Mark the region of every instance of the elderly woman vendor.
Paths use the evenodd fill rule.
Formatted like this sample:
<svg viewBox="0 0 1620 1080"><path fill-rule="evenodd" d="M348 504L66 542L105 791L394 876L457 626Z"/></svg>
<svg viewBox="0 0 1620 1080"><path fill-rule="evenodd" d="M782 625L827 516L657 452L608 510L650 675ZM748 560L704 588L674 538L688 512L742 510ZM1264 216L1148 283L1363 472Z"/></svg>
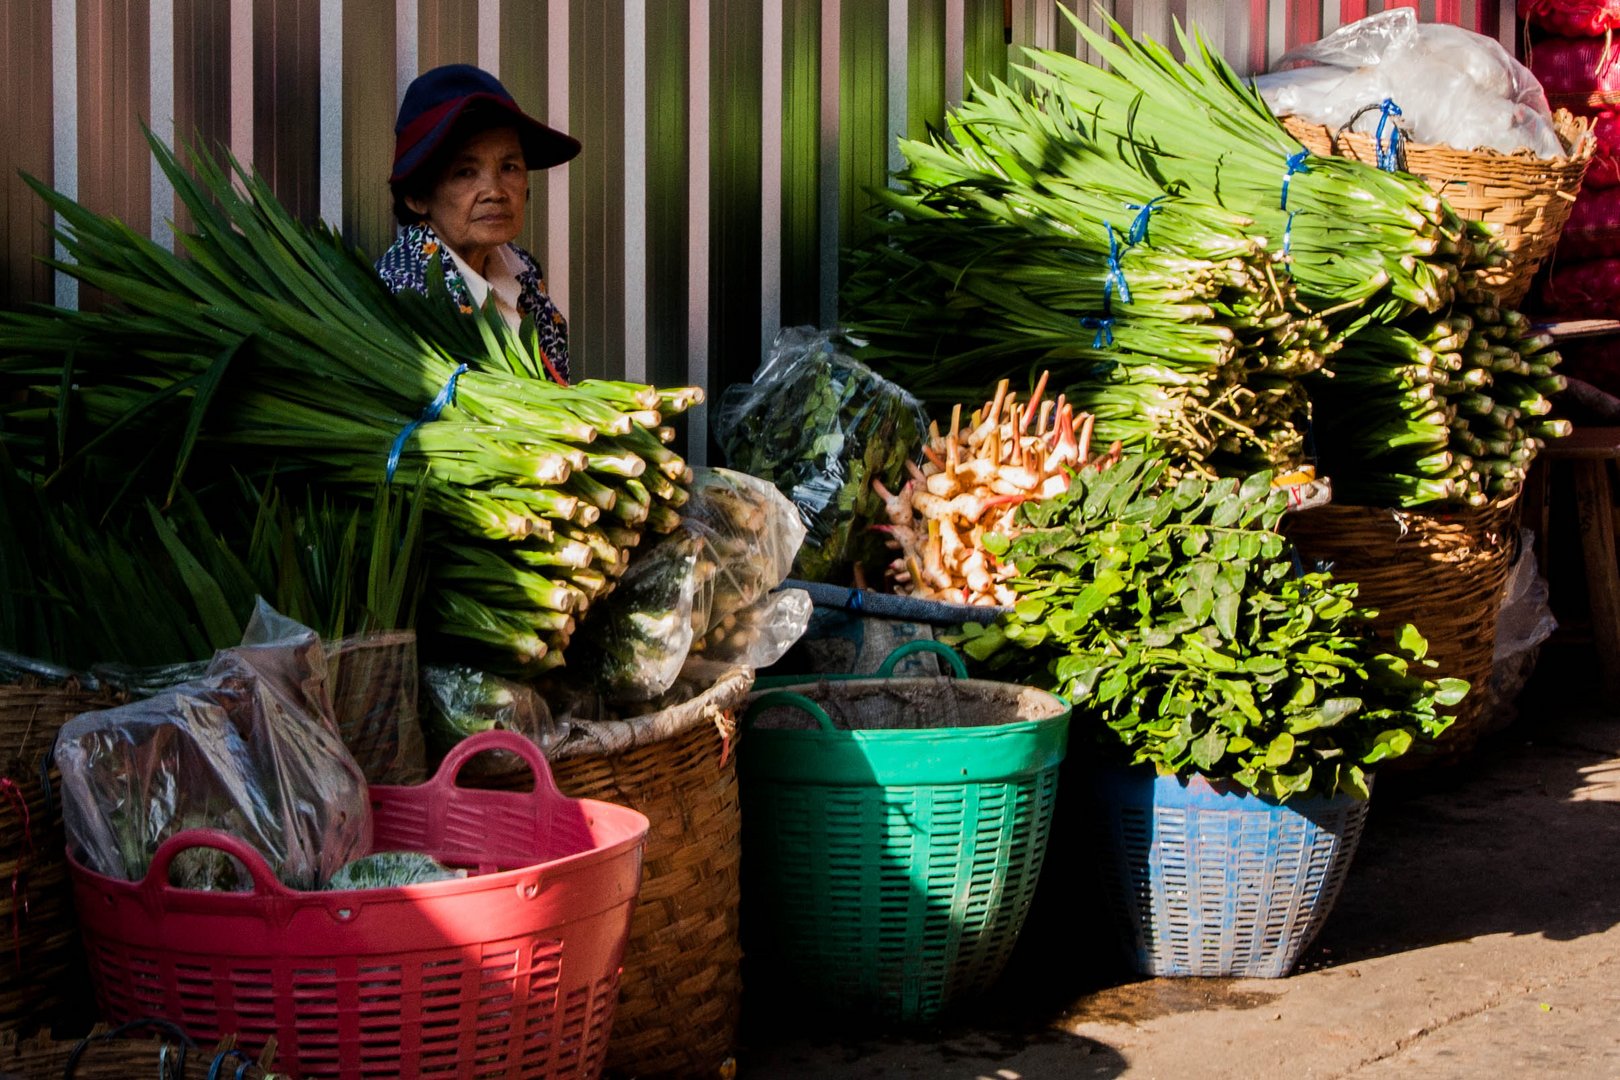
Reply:
<svg viewBox="0 0 1620 1080"><path fill-rule="evenodd" d="M434 68L415 79L405 93L396 124L396 150L390 182L396 217L405 230L375 266L390 291L409 289L426 294L429 268L435 255L439 255L450 295L467 313L491 300L515 331L525 315L533 319L548 370L559 383L568 380L567 323L548 295L537 262L514 242L523 227L529 192L529 171L565 163L580 151L580 142L527 116L497 79L475 66L460 64Z"/></svg>

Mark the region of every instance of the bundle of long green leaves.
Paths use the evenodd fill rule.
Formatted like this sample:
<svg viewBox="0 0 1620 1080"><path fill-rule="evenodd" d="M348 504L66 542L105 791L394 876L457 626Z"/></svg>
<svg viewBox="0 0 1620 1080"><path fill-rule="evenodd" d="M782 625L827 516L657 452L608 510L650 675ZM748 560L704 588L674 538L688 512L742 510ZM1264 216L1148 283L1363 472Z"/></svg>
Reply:
<svg viewBox="0 0 1620 1080"><path fill-rule="evenodd" d="M1288 502L1264 472L1239 481L1187 475L1169 484L1167 463L1158 457L1128 456L1106 471L1083 470L1061 497L1023 506L1021 532L996 544L999 556L1019 569L1012 586L1022 595L1014 611L986 627L964 627L962 647L969 657L1070 698L1079 724L1090 722L1107 755L1126 763L1150 763L1163 773L1204 775L1276 799L1344 791L1366 797L1368 770L1440 734L1450 722L1438 709L1459 702L1468 685L1459 680L1425 678L1425 639L1409 626L1392 641L1374 637L1368 611L1356 607L1356 585L1302 569L1275 527Z"/></svg>
<svg viewBox="0 0 1620 1080"><path fill-rule="evenodd" d="M75 669L121 667L131 679L144 678L143 669L192 665L240 642L258 598L328 640L413 627L422 591L422 503L406 490L380 487L369 504L356 504L307 492L292 498L276 484L211 499L213 518L185 488L166 512L151 503L103 521L76 500L41 491L37 483L0 462L0 649ZM149 674L162 683L162 671Z"/></svg>
<svg viewBox="0 0 1620 1080"><path fill-rule="evenodd" d="M0 430L23 465L57 484L76 483L102 501L133 490L168 501L184 476L228 467L256 477L279 467L329 491L366 499L380 482L421 483L429 517L427 560L434 577L422 629L493 668L534 672L559 664L577 617L621 575L644 531L673 528L691 472L667 445L676 435L664 420L702 399L702 391L590 380L564 388L548 381L532 324L514 336L493 308L467 318L439 297L391 296L364 257L324 225L306 227L291 218L259 176L194 150L186 166L154 139L152 149L197 226L176 236L180 256L40 185L33 186L66 224L59 236L71 259L55 265L117 301L101 313L53 310L0 316L0 384L26 389L22 402L0 406Z"/></svg>
<svg viewBox="0 0 1620 1080"><path fill-rule="evenodd" d="M1210 201L1179 180L1166 180L1127 165L1055 96L1035 102L1000 82L975 92L947 120L948 136L901 143L908 166L897 175L902 189L875 193L886 214L874 240L855 252L845 297L847 323L871 342L860 355L937 407L975 398L999 378L1046 370L1071 403L1095 416L1097 439L1133 447L1160 447L1198 468L1230 471L1299 464L1306 402L1297 378L1320 366L1329 335L1297 302L1295 286L1264 242L1251 236L1254 220Z"/></svg>
<svg viewBox="0 0 1620 1080"><path fill-rule="evenodd" d="M906 144L899 192L879 197L888 216L876 243L856 253L848 296L851 322L873 338L871 352L862 355L929 401L971 398L1002 377L1021 377L1043 365L1065 370L1070 394L1099 415L1098 429L1132 444L1241 474L1259 462L1286 464L1302 446L1295 438L1306 408L1294 379L1315 367L1289 360L1291 343L1328 358L1319 375L1309 376L1310 401L1321 400L1323 445L1314 449L1341 499L1403 505L1482 500L1514 488L1541 440L1560 433L1562 425L1539 420L1555 382L1545 381L1557 356L1470 297L1474 270L1501 261L1504 251L1488 227L1458 217L1423 181L1339 157L1311 157L1198 31L1176 27L1183 59L1110 21L1111 40L1073 21L1107 68L1054 51L1026 49L1031 65L1017 68L1029 89L978 88L949 120L950 140ZM1405 393L1413 377L1411 355L1390 358L1386 330L1445 342L1458 308L1476 324L1509 326L1513 333L1463 350L1468 365L1519 374L1497 396L1461 398L1439 411ZM1260 250L1286 302L1274 326L1264 300L1248 296L1271 287L1269 278L1235 279L1213 302L1164 291L1177 280L1154 265ZM1237 314L1238 336L1282 363L1236 365L1237 378L1214 373L1220 366L1210 336ZM1095 311L1110 239L1134 301ZM1117 227L1131 209L1159 197L1142 230ZM1241 336L1252 314L1282 339ZM1114 346L1093 330L1099 314L1113 315ZM1457 394L1477 395L1480 376L1454 380ZM1203 394L1207 385L1229 389L1227 397Z"/></svg>

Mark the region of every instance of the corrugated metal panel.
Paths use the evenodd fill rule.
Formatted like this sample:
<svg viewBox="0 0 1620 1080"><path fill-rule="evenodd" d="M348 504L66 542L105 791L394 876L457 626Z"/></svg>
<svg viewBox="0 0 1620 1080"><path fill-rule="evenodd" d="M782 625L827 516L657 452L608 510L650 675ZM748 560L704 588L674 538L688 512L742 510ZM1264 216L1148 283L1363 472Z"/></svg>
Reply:
<svg viewBox="0 0 1620 1080"><path fill-rule="evenodd" d="M255 0L253 31L253 164L268 180L290 212L305 220L315 220L319 210L320 11L319 0Z"/></svg>
<svg viewBox="0 0 1620 1080"><path fill-rule="evenodd" d="M230 34L229 7L214 0L176 0L174 8L174 49L175 69L173 102L176 139L182 143L197 141L204 147L212 149L228 145L230 137ZM174 212L182 230L193 227L189 216L178 204Z"/></svg>
<svg viewBox="0 0 1620 1080"><path fill-rule="evenodd" d="M387 181L393 157L393 126L397 110L396 50L390 47L396 0L345 0L343 13L342 102L344 129L341 154L344 238L373 255L380 254L391 243L395 224Z"/></svg>
<svg viewBox="0 0 1620 1080"><path fill-rule="evenodd" d="M324 204L352 243L375 255L391 242L394 226L386 183L398 97L415 73L438 62L467 61L494 67L522 106L581 137L586 150L574 163L534 178L523 244L539 258L572 327L578 370L608 376L628 370L664 382L706 377L713 389L748 377L776 326L817 321L834 309L838 247L862 229L868 188L885 183L898 128L920 138L967 81L1005 77L1026 43L1086 56L1088 50L1050 0L94 0L4 0L7 20L0 43L9 95L0 207L7 225L2 298L8 306L59 295L30 256L49 251L43 212L14 176L21 166L145 231L152 220L150 172L135 120L164 105L164 47L172 49L172 113L177 136L227 143L263 171L296 214L312 219ZM1169 40L1174 20L1193 20L1242 72L1263 68L1288 48L1397 0L1083 0L1057 0L1096 29L1110 13L1135 32ZM1424 17L1452 21L1511 42L1516 28L1508 0L1401 0Z"/></svg>
<svg viewBox="0 0 1620 1080"><path fill-rule="evenodd" d="M135 231L145 234L150 228L150 156L139 124L149 116L148 40L147 4L114 0L79 0L77 15L78 42L78 201L99 212L116 214ZM104 302L98 290L84 289L79 301L88 308Z"/></svg>
<svg viewBox="0 0 1620 1080"><path fill-rule="evenodd" d="M34 0L5 0L5 22L0 28L0 83L4 88L6 108L0 111L0 141L5 146L5 167L0 177L0 227L3 231L3 255L0 259L0 289L7 307L33 302L50 302L53 297L52 274L37 258L50 253L49 216L38 199L17 174L19 169L49 184L53 179L52 5Z"/></svg>
<svg viewBox="0 0 1620 1080"><path fill-rule="evenodd" d="M625 120L623 6L595 0L574 0L570 13L570 97L573 104L571 132L586 148L568 167L570 187L570 307L568 311L571 357L578 373L611 379L624 374L623 251L625 236L621 194L626 164L624 150Z"/></svg>

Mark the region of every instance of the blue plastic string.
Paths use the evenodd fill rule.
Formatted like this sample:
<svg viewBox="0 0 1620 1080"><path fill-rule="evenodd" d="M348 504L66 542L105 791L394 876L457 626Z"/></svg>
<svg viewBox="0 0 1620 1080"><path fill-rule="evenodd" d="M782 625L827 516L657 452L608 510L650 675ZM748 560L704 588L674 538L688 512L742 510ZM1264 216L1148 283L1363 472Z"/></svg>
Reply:
<svg viewBox="0 0 1620 1080"><path fill-rule="evenodd" d="M1105 227L1108 231L1109 243L1108 269L1104 287L1104 309L1111 311L1112 293L1117 284L1120 301L1129 305L1132 301L1130 291L1121 266L1117 236L1110 223L1105 222Z"/></svg>
<svg viewBox="0 0 1620 1080"><path fill-rule="evenodd" d="M1282 251L1284 269L1291 272L1289 260L1291 259L1291 236L1292 224L1297 211L1289 211L1285 225L1284 240Z"/></svg>
<svg viewBox="0 0 1620 1080"><path fill-rule="evenodd" d="M1126 208L1138 211L1130 226L1127 238L1128 244L1132 246L1141 243L1147 239L1150 214L1156 208L1157 204L1165 200L1166 196L1153 197L1145 204L1128 203Z"/></svg>
<svg viewBox="0 0 1620 1080"><path fill-rule="evenodd" d="M1088 316L1081 319L1082 328L1091 329L1096 331L1091 347L1096 350L1114 345L1114 337L1112 329L1115 321L1113 317L1096 317Z"/></svg>
<svg viewBox="0 0 1620 1080"><path fill-rule="evenodd" d="M461 363L454 371L443 388L417 419L405 425L394 441L387 459L386 478L389 483L393 480L403 448L410 435L422 425L437 420L446 406L454 404L458 377L469 369L466 363Z"/></svg>
<svg viewBox="0 0 1620 1080"><path fill-rule="evenodd" d="M224 1074L220 1071L233 1059L242 1062L234 1074L238 1079L247 1076L247 1069L255 1063L252 1058L239 1049L232 1049L220 1053L212 1060L207 1076L207 1080L219 1080Z"/></svg>
<svg viewBox="0 0 1620 1080"><path fill-rule="evenodd" d="M852 589L846 601L846 609L857 612L863 611L864 606L864 599L862 590L858 589Z"/></svg>
<svg viewBox="0 0 1620 1080"><path fill-rule="evenodd" d="M1287 167L1283 179L1281 194L1280 209L1287 210L1291 178L1294 174L1310 171L1306 161L1309 151L1303 149L1297 153L1289 155L1286 160Z"/></svg>
<svg viewBox="0 0 1620 1080"><path fill-rule="evenodd" d="M1392 123L1392 118L1402 116L1402 109L1390 98L1386 97L1380 107L1380 117L1375 134L1376 160L1377 167L1382 170L1393 172L1399 170L1401 132L1398 124ZM1386 145L1386 127L1388 131L1388 140Z"/></svg>

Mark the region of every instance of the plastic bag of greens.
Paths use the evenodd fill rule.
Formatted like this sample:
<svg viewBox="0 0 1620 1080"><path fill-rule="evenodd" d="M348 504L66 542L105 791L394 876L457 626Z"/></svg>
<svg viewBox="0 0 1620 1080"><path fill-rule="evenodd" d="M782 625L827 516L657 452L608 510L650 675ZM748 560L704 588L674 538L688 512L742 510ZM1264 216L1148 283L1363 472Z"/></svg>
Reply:
<svg viewBox="0 0 1620 1080"><path fill-rule="evenodd" d="M463 739L483 731L498 729L523 734L547 754L570 734L567 722L556 719L546 701L530 686L466 666L454 665L427 665L423 671L425 731L435 756L442 756ZM485 754L468 763L467 769L475 768Z"/></svg>
<svg viewBox="0 0 1620 1080"><path fill-rule="evenodd" d="M808 532L796 564L797 576L813 580L833 580L851 565L881 553L864 526L882 519L882 504L871 488L874 479L896 487L904 482L906 461L919 453L928 429L924 409L912 395L843 352L835 334L808 327L784 328L751 384L730 387L717 405L712 427L731 467L772 483L794 503Z"/></svg>
<svg viewBox="0 0 1620 1080"><path fill-rule="evenodd" d="M370 849L371 815L365 779L338 734L328 687L325 651L316 633L274 613L260 600L242 646L217 652L204 676L143 701L78 716L61 729L54 755L62 777L63 813L70 847L87 867L109 876L138 881L163 840L188 828L215 828L234 834L258 849L281 881L295 888L317 888L342 866ZM247 877L229 856L196 849L175 862L181 885L228 889L248 887Z"/></svg>
<svg viewBox="0 0 1620 1080"><path fill-rule="evenodd" d="M1469 150L1484 147L1507 153L1526 148L1540 157L1560 157L1567 153L1554 128L1546 95L1536 77L1495 39L1449 24L1419 23L1412 9L1395 7L1346 25L1321 39L1288 52L1278 62L1279 70L1297 62L1321 66L1261 75L1255 82L1270 107L1279 114L1294 114L1336 130L1350 123L1357 132L1376 135L1383 116L1380 106L1387 98L1402 111L1391 119L1414 141Z"/></svg>
<svg viewBox="0 0 1620 1080"><path fill-rule="evenodd" d="M578 634L577 645L570 654L570 665L592 682L603 695L614 701L645 701L662 694L675 680L694 639L693 610L701 579L713 579L714 563L699 564L707 541L695 529L682 525L632 561L611 595L594 605Z"/></svg>

